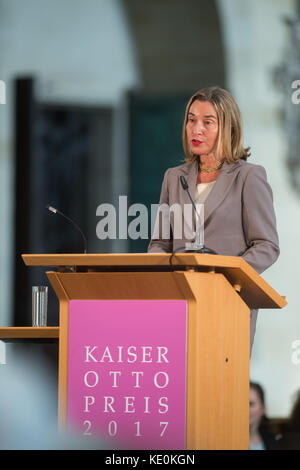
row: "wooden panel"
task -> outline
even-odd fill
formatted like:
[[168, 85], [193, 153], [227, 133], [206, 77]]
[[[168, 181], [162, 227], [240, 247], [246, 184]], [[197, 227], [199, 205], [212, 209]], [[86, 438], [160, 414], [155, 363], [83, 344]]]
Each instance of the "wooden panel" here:
[[58, 423], [61, 428], [65, 427], [67, 416], [67, 391], [68, 369], [68, 323], [69, 301], [70, 300], [57, 274], [58, 273], [48, 273], [48, 277], [55, 292], [59, 300], [59, 323], [60, 327], [59, 346], [59, 367], [58, 390]]
[[73, 299], [146, 299], [184, 299], [177, 285], [173, 273], [136, 273], [58, 273], [57, 277], [63, 285], [68, 298]]
[[13, 339], [14, 338], [19, 339], [34, 338], [38, 339], [49, 338], [59, 338], [59, 327], [4, 327], [0, 327], [0, 338], [9, 338]]
[[67, 413], [68, 299], [188, 299], [187, 412], [187, 449], [248, 449], [249, 357], [249, 309], [222, 274], [189, 272], [162, 273], [91, 273], [48, 273], [49, 278], [60, 300], [60, 323], [61, 321], [59, 376], [59, 419], [61, 425], [65, 425]]
[[194, 293], [195, 301], [189, 303], [188, 346], [187, 435], [187, 448], [192, 449], [248, 449], [249, 421], [249, 366], [250, 350], [249, 346], [250, 330], [250, 322], [249, 309], [222, 275], [215, 274], [187, 273], [178, 273], [177, 280], [181, 289], [185, 291], [185, 296], [190, 296], [190, 291]]
[[[215, 272], [222, 272], [232, 286], [239, 285], [241, 289], [240, 288], [239, 294], [243, 301], [248, 305], [250, 309], [260, 309], [283, 308], [287, 303], [285, 296], [280, 296], [268, 283], [245, 262], [246, 267], [242, 270], [237, 268], [228, 267], [224, 270], [217, 268]], [[248, 267], [254, 272], [250, 273]]]
[[[287, 303], [285, 297], [281, 296], [247, 263], [241, 257], [236, 257], [187, 253], [188, 254], [180, 253], [173, 256], [173, 266], [184, 267], [194, 267], [198, 270], [206, 271], [210, 269], [214, 269], [218, 272], [224, 274], [232, 285], [239, 284], [241, 287], [240, 295], [250, 308], [283, 308]], [[154, 270], [155, 267], [164, 268], [173, 271], [175, 268], [170, 266], [170, 254], [88, 254], [54, 255], [50, 254], [42, 255], [33, 255], [22, 255], [24, 262], [29, 266], [86, 267], [94, 268], [99, 267], [107, 270], [118, 267], [129, 267], [132, 272], [138, 267], [143, 267]]]
[[[22, 257], [26, 265], [31, 266], [127, 266], [144, 266], [148, 265], [159, 266], [169, 266], [170, 254], [163, 253], [155, 254], [151, 253], [123, 254], [113, 253], [115, 254], [23, 254]], [[173, 256], [173, 266], [185, 264], [194, 266], [200, 264], [204, 266], [223, 266], [240, 267], [242, 259], [238, 257], [216, 255], [189, 253], [180, 253]]]

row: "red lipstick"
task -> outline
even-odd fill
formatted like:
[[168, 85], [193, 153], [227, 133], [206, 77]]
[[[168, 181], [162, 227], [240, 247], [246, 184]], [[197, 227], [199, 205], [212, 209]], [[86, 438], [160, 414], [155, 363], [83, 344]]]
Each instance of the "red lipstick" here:
[[197, 146], [203, 143], [202, 141], [196, 139], [192, 139], [192, 141], [191, 141], [194, 146]]

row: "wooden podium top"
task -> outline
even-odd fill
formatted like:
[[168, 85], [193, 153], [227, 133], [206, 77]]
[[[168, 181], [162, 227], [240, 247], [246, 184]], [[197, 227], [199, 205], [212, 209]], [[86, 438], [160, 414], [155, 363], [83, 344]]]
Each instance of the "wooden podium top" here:
[[[167, 253], [120, 253], [114, 253], [112, 254], [23, 254], [22, 257], [26, 266], [52, 266], [56, 267], [85, 266], [104, 267], [123, 266], [164, 267], [170, 267], [170, 260], [171, 254]], [[244, 260], [240, 257], [205, 254], [193, 253], [176, 253], [171, 260], [174, 267], [178, 266], [205, 267], [225, 267], [239, 268], [246, 271], [249, 270], [257, 274], [253, 268]]]
[[151, 253], [123, 254], [118, 254], [23, 254], [22, 257], [26, 266], [36, 266], [55, 267], [62, 271], [69, 269], [73, 272], [81, 271], [93, 272], [98, 271], [102, 272], [139, 271], [143, 272], [148, 271], [157, 272], [172, 270], [192, 270], [204, 272], [208, 272], [213, 271], [224, 275], [236, 290], [244, 301], [251, 306], [255, 297], [255, 303], [261, 308], [283, 308], [287, 303], [285, 297], [278, 294], [246, 261], [239, 257], [192, 253], [176, 253], [172, 258], [172, 266], [170, 263], [171, 254], [163, 253], [155, 254]]

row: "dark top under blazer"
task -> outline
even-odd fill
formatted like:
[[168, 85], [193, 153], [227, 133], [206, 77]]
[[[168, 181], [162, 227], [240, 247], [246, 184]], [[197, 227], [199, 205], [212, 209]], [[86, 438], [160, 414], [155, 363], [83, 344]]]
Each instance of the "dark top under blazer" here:
[[[241, 256], [260, 274], [275, 262], [279, 255], [279, 245], [273, 201], [272, 189], [268, 183], [265, 169], [260, 165], [249, 163], [244, 160], [240, 160], [236, 163], [230, 164], [225, 161], [220, 171], [216, 182], [204, 203], [204, 240], [205, 246], [214, 250], [220, 255]], [[184, 164], [167, 170], [163, 181], [160, 200], [160, 204], [166, 203], [170, 206], [176, 203], [182, 205], [190, 203], [187, 193], [183, 190], [179, 178], [182, 174], [186, 179], [191, 195], [195, 199], [197, 187], [198, 162]], [[152, 239], [147, 250], [152, 253], [165, 252], [169, 253], [185, 245], [187, 239]], [[254, 336], [257, 311], [251, 310], [251, 346]]]

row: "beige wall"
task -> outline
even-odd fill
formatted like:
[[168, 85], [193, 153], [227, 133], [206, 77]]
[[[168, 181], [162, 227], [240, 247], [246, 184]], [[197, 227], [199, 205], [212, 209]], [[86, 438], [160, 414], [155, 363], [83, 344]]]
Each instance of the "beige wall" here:
[[226, 58], [227, 76], [227, 85], [239, 104], [243, 115], [245, 144], [252, 147], [251, 162], [263, 165], [266, 169], [269, 181], [273, 189], [280, 241], [281, 255], [277, 262], [262, 275], [282, 295], [287, 295], [288, 305], [284, 310], [261, 310], [259, 315], [256, 335], [251, 363], [251, 379], [261, 383], [266, 390], [268, 411], [271, 416], [286, 416], [291, 408], [293, 392], [300, 388], [300, 366], [292, 363], [292, 342], [296, 339], [300, 339], [300, 300], [298, 296], [298, 269], [300, 262], [300, 252], [297, 248], [300, 232], [299, 199], [290, 187], [288, 181], [288, 173], [285, 162], [287, 147], [287, 138], [280, 116], [280, 112], [283, 100], [290, 100], [292, 92], [282, 96], [275, 87], [272, 78], [273, 71], [283, 60], [288, 38], [288, 31], [283, 21], [284, 15], [295, 15], [296, 3], [292, 0], [254, 0], [241, 2], [240, 0], [218, 0], [222, 19]]
[[65, 102], [111, 106], [117, 111], [113, 121], [118, 138], [113, 140], [113, 151], [118, 162], [114, 163], [116, 181], [112, 181], [112, 185], [116, 185], [116, 191], [124, 190], [121, 185], [126, 183], [126, 156], [119, 148], [125, 149], [123, 133], [121, 136], [120, 110], [123, 106], [123, 93], [139, 85], [139, 78], [135, 58], [134, 47], [123, 8], [120, 0], [52, 0], [27, 0], [23, 2], [16, 0], [0, 0], [0, 80], [5, 80], [7, 91], [6, 105], [0, 105], [0, 216], [1, 220], [0, 241], [0, 326], [11, 326], [11, 282], [12, 278], [14, 201], [13, 178], [13, 79], [18, 75], [33, 74], [37, 80], [37, 96], [45, 101]]

